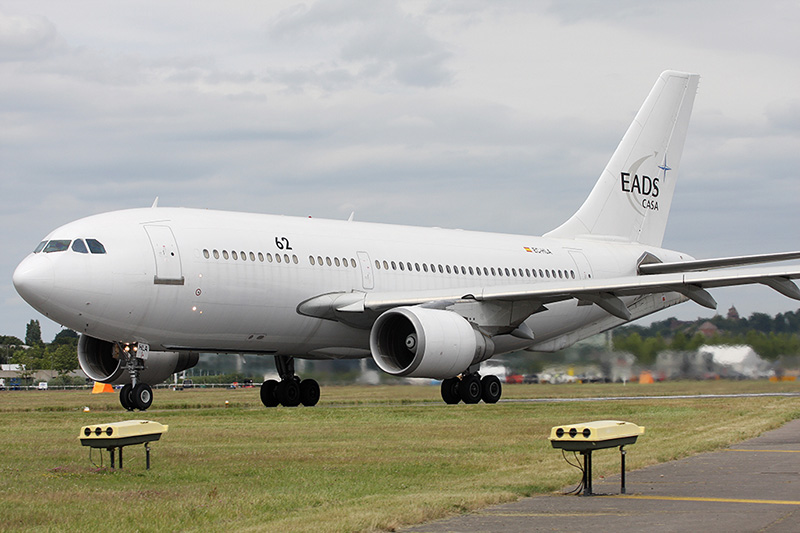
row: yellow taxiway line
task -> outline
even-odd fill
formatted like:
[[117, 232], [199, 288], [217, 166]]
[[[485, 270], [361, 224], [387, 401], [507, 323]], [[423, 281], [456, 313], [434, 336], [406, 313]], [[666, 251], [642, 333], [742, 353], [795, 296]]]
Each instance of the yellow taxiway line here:
[[781, 505], [793, 505], [800, 506], [800, 501], [774, 500], [746, 499], [722, 498], [698, 497], [681, 497], [659, 496], [635, 495], [612, 495], [609, 497], [625, 499], [653, 500], [672, 501], [685, 501], [704, 502], [727, 503], [745, 503], [758, 504]]
[[779, 453], [800, 453], [800, 450], [774, 450], [752, 449], [754, 450], [748, 449], [727, 449], [723, 451], [736, 452], [756, 452]]

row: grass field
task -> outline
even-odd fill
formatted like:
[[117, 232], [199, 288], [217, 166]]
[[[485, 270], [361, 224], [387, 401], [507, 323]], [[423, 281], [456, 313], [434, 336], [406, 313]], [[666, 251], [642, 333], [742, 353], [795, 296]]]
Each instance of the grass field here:
[[[0, 530], [239, 531], [357, 531], [388, 530], [537, 493], [557, 491], [579, 481], [580, 476], [546, 440], [551, 426], [597, 419], [620, 419], [646, 426], [647, 434], [628, 450], [629, 470], [720, 447], [754, 436], [800, 416], [800, 397], [608, 400], [599, 402], [545, 403], [502, 402], [496, 405], [448, 406], [441, 403], [437, 387], [394, 386], [390, 387], [325, 387], [318, 407], [264, 409], [258, 399], [258, 389], [157, 391], [153, 407], [146, 413], [125, 413], [114, 394], [92, 395], [85, 391], [0, 392]], [[786, 392], [800, 392], [799, 383], [737, 382], [667, 382], [650, 385], [506, 385], [504, 399]], [[100, 467], [101, 456], [80, 445], [77, 434], [82, 425], [139, 418], [169, 424], [169, 432], [152, 446], [153, 469], [145, 471], [143, 446], [126, 447], [124, 471]], [[594, 454], [594, 476], [617, 473], [619, 454], [607, 451]]]

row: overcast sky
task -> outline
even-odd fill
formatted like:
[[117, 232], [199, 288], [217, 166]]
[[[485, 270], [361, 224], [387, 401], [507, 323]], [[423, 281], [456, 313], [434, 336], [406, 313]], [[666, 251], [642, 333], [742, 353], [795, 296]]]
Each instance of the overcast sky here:
[[[94, 213], [150, 205], [158, 195], [162, 206], [182, 206], [345, 219], [355, 210], [357, 220], [541, 235], [560, 224], [582, 203], [661, 70], [693, 71], [702, 75], [664, 245], [701, 258], [800, 249], [800, 31], [800, 4], [796, 1], [490, 1], [237, 1], [0, 1], [0, 173], [3, 253], [0, 257], [0, 333], [24, 337], [26, 322], [39, 317], [48, 342], [60, 327], [37, 314], [16, 294], [10, 279], [15, 266], [55, 227]], [[723, 314], [734, 303], [741, 313], [795, 311], [800, 305], [764, 287], [713, 290]], [[714, 313], [690, 302], [655, 316], [692, 319]]]

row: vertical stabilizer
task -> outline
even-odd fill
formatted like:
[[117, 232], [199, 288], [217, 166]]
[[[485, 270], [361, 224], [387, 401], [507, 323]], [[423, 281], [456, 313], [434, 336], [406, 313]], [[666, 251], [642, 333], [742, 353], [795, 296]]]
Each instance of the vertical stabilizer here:
[[699, 80], [699, 75], [666, 70], [660, 76], [585, 202], [571, 218], [545, 236], [559, 238], [574, 238], [582, 236], [604, 237], [661, 246], [669, 213], [690, 116]]

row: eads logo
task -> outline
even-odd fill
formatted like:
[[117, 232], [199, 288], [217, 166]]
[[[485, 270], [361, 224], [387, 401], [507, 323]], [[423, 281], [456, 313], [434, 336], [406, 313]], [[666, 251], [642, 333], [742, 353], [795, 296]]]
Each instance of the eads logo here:
[[629, 172], [620, 172], [621, 184], [621, 188], [624, 193], [633, 193], [636, 205], [649, 210], [658, 211], [658, 202], [656, 199], [659, 194], [659, 182], [661, 178], [665, 179], [667, 171], [672, 169], [666, 165], [666, 155], [664, 159], [664, 163], [656, 168], [664, 171], [662, 178], [645, 175], [639, 175], [638, 170], [647, 158], [655, 157], [655, 154], [645, 157], [635, 162], [631, 167]]

